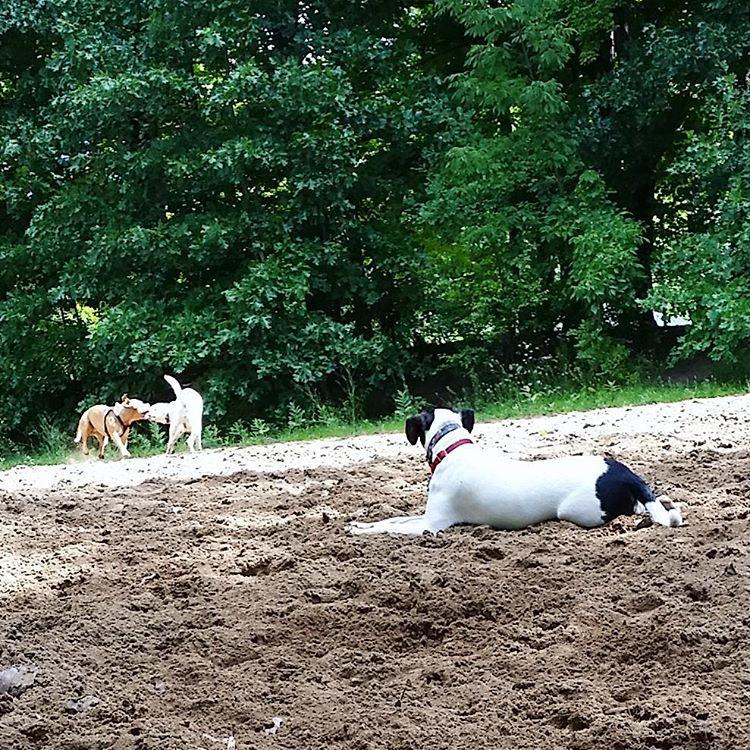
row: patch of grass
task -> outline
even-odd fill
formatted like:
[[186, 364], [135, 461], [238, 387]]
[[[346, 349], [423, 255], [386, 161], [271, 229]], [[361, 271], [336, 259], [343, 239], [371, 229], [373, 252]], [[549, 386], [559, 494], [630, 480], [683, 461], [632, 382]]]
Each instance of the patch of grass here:
[[[726, 383], [704, 381], [689, 385], [651, 384], [645, 383], [622, 386], [611, 384], [584, 386], [564, 386], [532, 392], [522, 389], [503, 395], [488, 396], [473, 403], [467, 399], [461, 406], [474, 406], [479, 422], [589, 410], [598, 408], [671, 402], [696, 398], [707, 398], [739, 394], [750, 391], [750, 383]], [[276, 429], [259, 418], [248, 425], [233, 423], [222, 436], [213, 424], [204, 427], [203, 448], [235, 447], [352, 436], [403, 431], [404, 413], [382, 420], [361, 420], [346, 422], [346, 416], [322, 406], [314, 424], [298, 426], [301, 416], [291, 409], [289, 422], [291, 426], [284, 429]], [[33, 451], [13, 453], [0, 457], [0, 470], [20, 465], [43, 465], [95, 460], [95, 450], [88, 459], [82, 455], [79, 448], [72, 448], [72, 437], [51, 424], [44, 424], [44, 439]], [[166, 444], [166, 432], [153, 423], [137, 425], [132, 432], [129, 447], [133, 456], [145, 457], [162, 454]], [[108, 461], [117, 458], [116, 449], [110, 445], [106, 454]], [[399, 395], [400, 412], [404, 411], [408, 392]], [[185, 452], [187, 448], [183, 437], [178, 443], [177, 452]], [[419, 409], [419, 401], [414, 399], [415, 408]]]
[[477, 409], [479, 418], [485, 420], [535, 416], [580, 411], [586, 411], [599, 408], [664, 403], [696, 398], [708, 398], [741, 394], [750, 391], [750, 383], [721, 383], [709, 381], [687, 385], [655, 384], [642, 384], [624, 385], [606, 384], [568, 389], [541, 390], [533, 393], [522, 393], [515, 397], [490, 402]]

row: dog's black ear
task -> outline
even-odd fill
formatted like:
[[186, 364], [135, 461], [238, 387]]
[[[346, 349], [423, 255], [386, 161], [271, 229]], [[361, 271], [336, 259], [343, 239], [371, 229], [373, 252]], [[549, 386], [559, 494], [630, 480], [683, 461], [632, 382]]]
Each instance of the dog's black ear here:
[[406, 438], [412, 445], [416, 445], [417, 440], [421, 440], [424, 446], [424, 437], [428, 426], [427, 415], [423, 412], [415, 417], [410, 417], [406, 421]]
[[407, 419], [405, 425], [405, 433], [410, 444], [415, 445], [418, 439], [420, 439], [424, 445], [425, 433], [425, 422], [423, 413]]
[[405, 425], [405, 430], [407, 438], [412, 445], [416, 444], [417, 439], [421, 440], [423, 446], [425, 443], [426, 433], [434, 421], [434, 413], [431, 411], [424, 411], [413, 417], [407, 419]]
[[460, 412], [461, 422], [462, 426], [469, 432], [471, 433], [475, 424], [475, 420], [474, 411], [470, 409], [462, 409]]

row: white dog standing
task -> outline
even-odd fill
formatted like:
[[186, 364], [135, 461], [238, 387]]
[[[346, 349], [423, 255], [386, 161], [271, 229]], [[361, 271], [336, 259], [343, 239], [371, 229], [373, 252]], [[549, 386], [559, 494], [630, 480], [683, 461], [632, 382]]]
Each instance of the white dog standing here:
[[683, 520], [679, 509], [664, 495], [656, 499], [645, 481], [620, 462], [595, 456], [574, 456], [532, 461], [511, 460], [483, 450], [469, 437], [474, 424], [474, 411], [437, 408], [406, 419], [406, 435], [412, 445], [419, 439], [426, 448], [427, 460], [433, 473], [429, 485], [425, 515], [396, 517], [372, 523], [351, 522], [347, 529], [354, 534], [391, 533], [419, 535], [426, 531], [434, 533], [457, 524], [486, 524], [499, 529], [520, 529], [545, 520], [563, 519], [584, 527], [599, 526], [620, 515], [648, 514], [654, 522], [664, 526], [680, 526]]
[[148, 420], [169, 425], [169, 433], [166, 454], [172, 453], [176, 442], [183, 433], [188, 432], [187, 444], [191, 453], [202, 448], [201, 436], [202, 432], [203, 406], [203, 400], [199, 393], [191, 388], [183, 388], [175, 378], [169, 375], [164, 375], [164, 379], [168, 382], [175, 394], [175, 400], [169, 403], [163, 402], [152, 404], [148, 416]]

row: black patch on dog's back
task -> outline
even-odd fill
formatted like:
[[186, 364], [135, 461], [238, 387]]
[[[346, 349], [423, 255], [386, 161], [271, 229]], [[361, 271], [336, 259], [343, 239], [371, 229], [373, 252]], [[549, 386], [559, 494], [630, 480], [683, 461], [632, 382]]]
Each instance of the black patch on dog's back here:
[[608, 468], [596, 481], [595, 489], [605, 521], [609, 521], [621, 515], [633, 515], [637, 501], [644, 504], [653, 500], [653, 494], [644, 480], [623, 464], [613, 459], [605, 459]]

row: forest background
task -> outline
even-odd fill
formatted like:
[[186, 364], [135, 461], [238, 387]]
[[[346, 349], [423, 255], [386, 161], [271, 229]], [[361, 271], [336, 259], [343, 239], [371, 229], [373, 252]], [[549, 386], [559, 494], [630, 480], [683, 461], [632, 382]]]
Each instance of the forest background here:
[[[80, 410], [94, 402], [113, 403], [124, 391], [151, 401], [167, 397], [161, 374], [172, 372], [204, 393], [208, 421], [239, 437], [302, 425], [402, 413], [422, 399], [491, 401], [505, 395], [650, 382], [681, 362], [711, 361], [721, 377], [746, 377], [750, 311], [750, 7], [742, 0], [688, 2], [600, 0], [276, 2], [264, 0], [5, 0], [0, 11], [0, 438], [4, 451], [46, 440], [51, 430], [69, 438]], [[689, 326], [658, 327], [652, 312], [688, 319]]]

